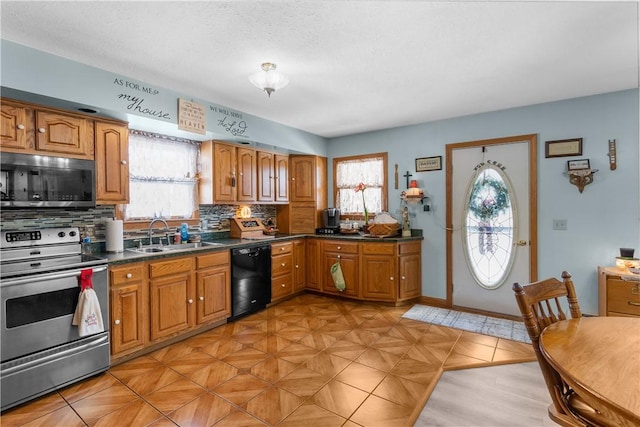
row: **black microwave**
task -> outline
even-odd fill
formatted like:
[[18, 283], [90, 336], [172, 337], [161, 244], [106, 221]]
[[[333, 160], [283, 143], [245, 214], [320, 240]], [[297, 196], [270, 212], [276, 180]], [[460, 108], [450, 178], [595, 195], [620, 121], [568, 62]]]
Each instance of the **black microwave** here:
[[2, 153], [0, 159], [1, 166], [0, 171], [0, 206], [4, 208], [56, 207], [60, 208], [69, 207], [91, 208], [95, 206], [95, 165], [93, 160], [76, 159], [28, 154]]

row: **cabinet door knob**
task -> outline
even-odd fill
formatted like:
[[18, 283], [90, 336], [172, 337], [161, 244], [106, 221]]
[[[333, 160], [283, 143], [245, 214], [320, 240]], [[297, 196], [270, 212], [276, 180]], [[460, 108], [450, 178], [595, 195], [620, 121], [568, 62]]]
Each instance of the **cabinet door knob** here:
[[284, 267], [287, 265], [285, 263], [281, 263], [281, 266]]
[[291, 180], [294, 181], [296, 180], [295, 177], [292, 177]]
[[127, 273], [126, 275], [126, 279], [127, 278], [129, 279], [133, 277], [132, 273]]
[[17, 128], [21, 130], [25, 129], [25, 126], [23, 124], [19, 124], [18, 123]]
[[338, 255], [337, 258], [340, 259], [341, 259], [341, 255]]
[[286, 287], [285, 284], [281, 284], [281, 287], [284, 288]]
[[394, 279], [394, 278], [392, 275], [390, 278], [390, 281], [393, 281]]
[[38, 127], [38, 132], [41, 133], [45, 133], [46, 129], [45, 131], [45, 128], [41, 128], [43, 127], [39, 128]]
[[127, 165], [127, 160], [121, 160], [121, 164], [123, 165]]
[[193, 303], [193, 299], [188, 299], [188, 303], [191, 304]]
[[295, 268], [298, 269], [299, 267], [299, 265], [295, 265]]
[[117, 319], [114, 321], [115, 325], [119, 325], [120, 323], [120, 321], [121, 320]]
[[342, 249], [341, 246], [338, 246], [337, 249], [340, 250]]
[[200, 296], [199, 299], [200, 301], [204, 301], [204, 297], [202, 296]]
[[404, 280], [405, 280], [405, 276], [401, 276], [401, 279]]

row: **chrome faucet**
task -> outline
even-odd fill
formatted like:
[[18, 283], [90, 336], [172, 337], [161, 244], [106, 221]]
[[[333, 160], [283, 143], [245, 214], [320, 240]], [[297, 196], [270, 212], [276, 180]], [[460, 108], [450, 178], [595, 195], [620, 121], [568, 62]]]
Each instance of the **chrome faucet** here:
[[[152, 228], [154, 223], [158, 221], [162, 222], [164, 224], [165, 228], [165, 233], [168, 240], [169, 236], [169, 228], [168, 224], [164, 219], [160, 218], [156, 218], [151, 221], [151, 222], [148, 229], [148, 233], [149, 245], [153, 244], [152, 243]], [[159, 242], [161, 246], [162, 244], [162, 238], [160, 238]], [[169, 242], [167, 239], [167, 243]]]

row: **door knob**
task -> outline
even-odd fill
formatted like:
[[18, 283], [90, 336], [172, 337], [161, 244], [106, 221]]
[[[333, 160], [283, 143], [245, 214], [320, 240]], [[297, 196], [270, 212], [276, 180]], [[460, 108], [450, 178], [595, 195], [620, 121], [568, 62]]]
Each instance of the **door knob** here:
[[117, 325], [121, 324], [120, 323], [120, 320], [117, 319], [113, 322]]
[[525, 246], [527, 245], [527, 241], [525, 240], [520, 240], [515, 244], [518, 246]]

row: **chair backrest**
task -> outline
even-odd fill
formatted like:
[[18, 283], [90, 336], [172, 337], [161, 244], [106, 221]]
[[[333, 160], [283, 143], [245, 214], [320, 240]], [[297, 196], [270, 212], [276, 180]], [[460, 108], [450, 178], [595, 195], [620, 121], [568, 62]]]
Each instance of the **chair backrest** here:
[[562, 272], [562, 282], [555, 278], [551, 278], [524, 285], [515, 282], [512, 288], [535, 352], [536, 357], [540, 366], [554, 406], [558, 412], [565, 414], [572, 413], [567, 406], [565, 399], [570, 389], [555, 370], [547, 361], [542, 354], [539, 343], [541, 334], [545, 327], [551, 324], [567, 318], [560, 303], [563, 298], [567, 298], [571, 318], [581, 318], [581, 313], [571, 276], [567, 271]]

